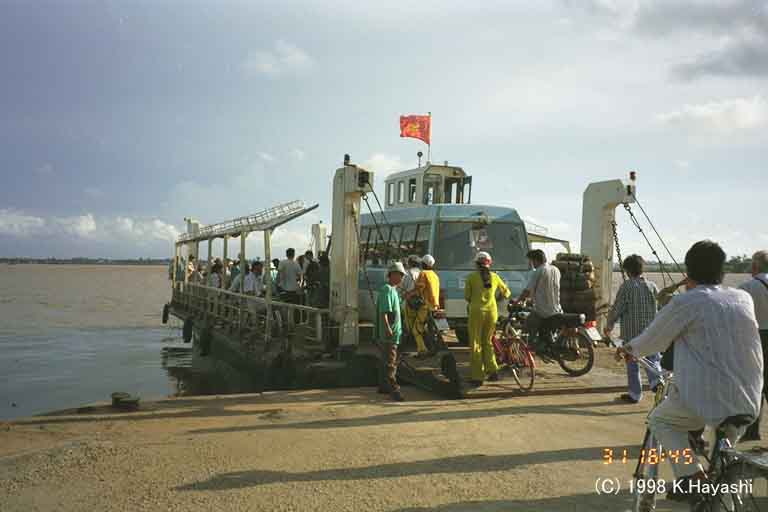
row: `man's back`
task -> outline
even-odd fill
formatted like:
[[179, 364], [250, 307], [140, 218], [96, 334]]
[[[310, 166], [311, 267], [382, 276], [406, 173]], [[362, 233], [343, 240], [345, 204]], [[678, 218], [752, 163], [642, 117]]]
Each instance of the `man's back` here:
[[435, 308], [439, 308], [439, 294], [440, 282], [438, 274], [429, 268], [421, 271], [417, 279], [416, 287], [420, 290], [420, 294], [426, 303]]
[[543, 318], [547, 318], [555, 314], [562, 313], [562, 309], [560, 305], [560, 271], [554, 266], [544, 263], [534, 270], [526, 287], [529, 291], [534, 302], [534, 311]]
[[278, 270], [278, 277], [279, 285], [284, 291], [291, 292], [297, 291], [299, 287], [298, 282], [298, 278], [301, 273], [301, 268], [295, 260], [291, 259], [286, 259], [280, 262]]
[[745, 291], [713, 285], [702, 285], [675, 297], [661, 310], [652, 324], [632, 342], [641, 355], [662, 351], [673, 342], [675, 346], [674, 362], [675, 380], [683, 403], [711, 424], [716, 424], [732, 414], [758, 414], [763, 378], [763, 361], [752, 299]]

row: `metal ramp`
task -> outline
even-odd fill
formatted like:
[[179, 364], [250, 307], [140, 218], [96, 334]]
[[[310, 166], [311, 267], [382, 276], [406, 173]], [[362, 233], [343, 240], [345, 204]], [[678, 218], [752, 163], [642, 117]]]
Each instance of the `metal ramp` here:
[[186, 233], [179, 236], [178, 242], [183, 243], [220, 238], [226, 236], [236, 237], [244, 232], [265, 231], [273, 229], [302, 215], [317, 208], [318, 203], [308, 208], [303, 201], [297, 200], [275, 206], [256, 213], [210, 225], [202, 226], [194, 233]]

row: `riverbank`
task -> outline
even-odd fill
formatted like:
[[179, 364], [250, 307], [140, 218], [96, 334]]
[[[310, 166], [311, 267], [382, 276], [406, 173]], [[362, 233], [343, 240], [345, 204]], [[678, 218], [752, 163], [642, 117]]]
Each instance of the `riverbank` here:
[[[0, 508], [5, 511], [157, 510], [340, 511], [464, 511], [523, 511], [626, 510], [630, 504], [626, 491], [618, 496], [598, 496], [594, 491], [596, 478], [617, 478], [624, 484], [630, 480], [634, 462], [604, 464], [603, 448], [635, 450], [642, 438], [645, 416], [652, 400], [649, 395], [637, 406], [615, 402], [616, 393], [583, 393], [441, 402], [410, 388], [405, 403], [394, 403], [368, 389], [294, 391], [220, 397], [179, 398], [144, 404], [141, 412], [116, 413], [106, 406], [78, 414], [72, 410], [0, 424]], [[686, 510], [662, 504], [658, 510]]]

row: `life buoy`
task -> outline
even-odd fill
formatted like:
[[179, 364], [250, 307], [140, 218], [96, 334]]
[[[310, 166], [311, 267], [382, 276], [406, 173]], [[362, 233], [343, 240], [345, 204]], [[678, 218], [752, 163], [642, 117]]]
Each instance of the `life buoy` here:
[[167, 324], [169, 316], [169, 313], [170, 309], [169, 304], [165, 304], [163, 307], [162, 314], [162, 322], [163, 324]]

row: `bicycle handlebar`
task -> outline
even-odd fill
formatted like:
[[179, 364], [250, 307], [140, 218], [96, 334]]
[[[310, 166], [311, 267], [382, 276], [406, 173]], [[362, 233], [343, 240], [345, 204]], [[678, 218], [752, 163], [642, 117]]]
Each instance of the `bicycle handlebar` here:
[[[663, 369], [660, 371], [645, 357], [632, 357], [635, 361], [648, 372], [662, 378], [666, 381], [670, 380], [670, 379], [674, 373]], [[608, 337], [607, 339], [614, 348], [621, 348], [625, 343], [625, 341], [619, 338], [612, 338]]]

